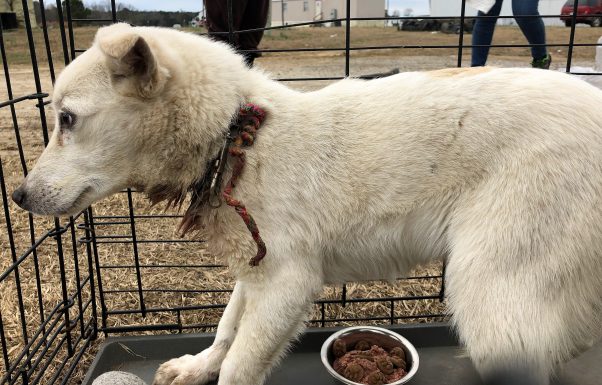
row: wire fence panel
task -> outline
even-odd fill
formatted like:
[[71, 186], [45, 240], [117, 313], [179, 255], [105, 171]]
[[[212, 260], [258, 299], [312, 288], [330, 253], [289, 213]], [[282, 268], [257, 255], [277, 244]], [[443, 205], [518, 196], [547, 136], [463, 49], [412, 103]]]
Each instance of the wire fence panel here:
[[[0, 184], [3, 208], [0, 222], [0, 384], [77, 384], [98, 343], [99, 336], [166, 332], [213, 331], [229, 299], [234, 282], [223, 263], [204, 251], [204, 240], [179, 237], [175, 230], [182, 215], [175, 211], [149, 206], [144, 196], [130, 189], [105, 199], [72, 218], [47, 218], [34, 216], [17, 208], [9, 199], [48, 142], [54, 123], [49, 96], [58, 73], [91, 44], [96, 27], [119, 21], [121, 14], [115, 0], [111, 0], [105, 16], [91, 19], [73, 18], [70, 2], [39, 2], [39, 21], [30, 20], [29, 1], [23, 0], [24, 18], [20, 29], [7, 29], [0, 23], [0, 51], [4, 79], [0, 107]], [[476, 17], [467, 15], [465, 0], [458, 1], [458, 14], [445, 17], [411, 16], [351, 17], [351, 0], [346, 0], [344, 9], [334, 17], [287, 23], [285, 11], [280, 8], [282, 24], [265, 28], [264, 43], [257, 49], [244, 52], [262, 54], [257, 65], [271, 71], [276, 79], [302, 89], [314, 89], [348, 76], [370, 78], [390, 75], [399, 70], [418, 70], [470, 65], [467, 58], [474, 47], [469, 37]], [[444, 264], [438, 263], [391, 283], [363, 282], [327, 287], [316, 302], [308, 325], [317, 327], [358, 324], [390, 324], [444, 320]], [[598, 76], [597, 71], [571, 71], [576, 60], [589, 63], [598, 44], [594, 28], [579, 28], [576, 11], [565, 22], [570, 28], [547, 28], [552, 33], [546, 45], [563, 71]], [[512, 55], [528, 63], [528, 44], [514, 38], [520, 34], [515, 27], [505, 27], [491, 46], [496, 62], [504, 66]], [[230, 22], [230, 30], [224, 32], [232, 42], [236, 34], [255, 33], [258, 29], [234, 30]], [[48, 7], [54, 7], [59, 22], [48, 23]], [[440, 29], [428, 32], [407, 32], [413, 28], [436, 27]], [[366, 21], [381, 23], [383, 27], [362, 27]], [[559, 13], [540, 16], [546, 19], [559, 18]]]
[[[4, 216], [0, 220], [0, 272], [0, 338], [2, 355], [0, 376], [2, 384], [51, 384], [66, 383], [83, 355], [97, 336], [95, 286], [91, 261], [91, 253], [77, 241], [79, 231], [76, 223], [83, 222], [83, 215], [63, 220], [35, 217], [18, 209], [9, 201], [10, 193], [16, 188], [48, 141], [52, 123], [47, 122], [48, 93], [55, 78], [55, 67], [61, 46], [56, 44], [57, 39], [51, 39], [43, 11], [39, 27], [32, 27], [27, 1], [23, 1], [23, 29], [6, 31], [0, 24], [0, 40], [6, 101], [2, 103], [2, 147], [0, 151], [0, 183]], [[65, 35], [64, 23], [58, 23], [60, 34]], [[65, 65], [69, 58], [65, 55]]]

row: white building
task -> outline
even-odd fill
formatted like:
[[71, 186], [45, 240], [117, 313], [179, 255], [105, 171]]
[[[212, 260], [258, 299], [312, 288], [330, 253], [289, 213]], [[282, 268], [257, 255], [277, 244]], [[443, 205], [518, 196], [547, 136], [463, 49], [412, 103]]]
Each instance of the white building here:
[[[462, 2], [459, 0], [430, 0], [430, 15], [440, 17], [457, 17], [461, 15], [461, 6]], [[566, 2], [566, 0], [539, 0], [539, 13], [542, 15], [559, 15], [562, 7]], [[504, 0], [502, 7], [501, 16], [512, 16], [512, 0]], [[559, 17], [555, 17], [551, 18], [543, 18], [545, 25], [555, 25], [559, 26], [564, 24], [560, 21]], [[510, 18], [508, 19], [498, 19], [498, 24], [509, 25], [515, 25], [516, 21]], [[466, 16], [475, 16], [477, 12], [474, 8], [467, 6], [466, 9]]]
[[[271, 7], [271, 26], [278, 26], [283, 24], [291, 24], [331, 19], [342, 18], [346, 17], [346, 0], [272, 0]], [[354, 18], [359, 17], [364, 17], [368, 18], [385, 16], [385, 0], [351, 0], [350, 11], [350, 17]], [[354, 21], [350, 25], [373, 25], [384, 26], [384, 21]]]
[[[0, 12], [5, 13], [15, 13], [19, 27], [25, 27], [25, 22], [23, 5], [22, 1], [0, 1]], [[35, 12], [32, 0], [27, 0], [27, 5], [29, 13], [29, 19], [32, 26], [36, 26], [36, 21]]]

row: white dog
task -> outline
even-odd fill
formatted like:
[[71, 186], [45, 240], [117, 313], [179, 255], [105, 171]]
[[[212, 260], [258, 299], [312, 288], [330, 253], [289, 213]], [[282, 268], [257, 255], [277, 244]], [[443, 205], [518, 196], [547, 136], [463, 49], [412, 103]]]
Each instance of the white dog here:
[[234, 192], [254, 216], [267, 247], [267, 257], [255, 268], [247, 263], [258, 250], [243, 222], [230, 206], [198, 208], [198, 224], [210, 252], [225, 259], [238, 280], [211, 347], [197, 355], [174, 359], [159, 367], [154, 385], [200, 385], [219, 376], [219, 385], [261, 385], [290, 342], [302, 330], [310, 304], [325, 283], [403, 276], [415, 265], [446, 257], [448, 305], [462, 341], [481, 375], [521, 368], [539, 384], [546, 384], [557, 366], [601, 335], [602, 318], [602, 92], [580, 80], [557, 72], [528, 69], [457, 69], [402, 74], [373, 81], [347, 79], [315, 92], [300, 93], [272, 80], [258, 70], [246, 68], [242, 59], [224, 44], [174, 30], [130, 27], [119, 23], [99, 30], [93, 46], [70, 64], [57, 79], [52, 100], [58, 118], [50, 143], [13, 198], [24, 208], [38, 214], [59, 215], [76, 213], [99, 199], [129, 186], [148, 192], [153, 199], [179, 199], [206, 172], [208, 162], [218, 154], [229, 125], [242, 103], [251, 102], [266, 110], [266, 119], [247, 155], [247, 165]]

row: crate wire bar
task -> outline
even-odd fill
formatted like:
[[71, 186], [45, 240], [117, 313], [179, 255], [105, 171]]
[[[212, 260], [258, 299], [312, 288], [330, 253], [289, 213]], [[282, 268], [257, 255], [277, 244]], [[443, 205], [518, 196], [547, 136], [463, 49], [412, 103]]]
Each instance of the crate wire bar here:
[[[74, 383], [72, 378], [86, 353], [96, 346], [100, 336], [148, 332], [182, 332], [186, 330], [209, 331], [216, 327], [215, 317], [208, 321], [186, 322], [187, 313], [222, 312], [232, 288], [203, 288], [152, 286], [145, 283], [145, 277], [182, 270], [208, 274], [221, 274], [226, 267], [208, 258], [194, 259], [185, 264], [149, 260], [145, 254], [148, 245], [160, 247], [160, 251], [177, 253], [187, 247], [193, 250], [202, 248], [203, 240], [179, 239], [161, 234], [149, 238], [138, 231], [141, 224], [152, 227], [159, 223], [175, 223], [181, 216], [176, 213], [137, 213], [138, 192], [128, 189], [119, 195], [125, 195], [125, 211], [117, 213], [103, 213], [98, 205], [89, 208], [75, 217], [49, 220], [20, 212], [8, 197], [18, 179], [27, 175], [28, 167], [48, 141], [47, 108], [50, 90], [43, 89], [41, 77], [48, 76], [52, 85], [56, 78], [56, 64], [53, 52], [62, 52], [62, 66], [73, 60], [86, 47], [76, 47], [76, 25], [103, 25], [119, 21], [116, 0], [110, 0], [110, 19], [81, 19], [72, 17], [70, 2], [56, 1], [58, 20], [54, 29], [47, 25], [45, 0], [39, 0], [41, 13], [40, 28], [43, 47], [36, 47], [28, 0], [22, 0], [25, 29], [33, 84], [31, 93], [15, 95], [11, 81], [11, 67], [8, 59], [5, 31], [0, 19], [0, 47], [6, 91], [0, 103], [0, 110], [10, 115], [11, 126], [2, 126], [1, 131], [10, 131], [16, 150], [15, 157], [0, 151], [0, 182], [3, 210], [1, 221], [0, 296], [9, 306], [0, 307], [0, 385], [46, 385]], [[348, 285], [333, 289], [336, 296], [315, 301], [316, 313], [308, 325], [321, 327], [364, 322], [391, 324], [409, 321], [440, 320], [446, 316], [440, 312], [429, 314], [410, 314], [402, 310], [400, 304], [416, 301], [442, 301], [444, 296], [443, 271], [439, 274], [401, 278], [405, 282], [434, 282], [438, 289], [430, 295], [370, 295], [362, 297], [350, 296]], [[465, 44], [466, 0], [459, 1], [460, 17], [448, 17], [460, 22], [457, 45], [421, 45], [403, 44], [372, 46], [352, 46], [352, 22], [372, 20], [401, 22], [418, 18], [410, 16], [402, 17], [350, 18], [351, 0], [346, 0], [346, 17], [268, 27], [263, 30], [273, 31], [338, 22], [344, 24], [344, 46], [332, 48], [294, 48], [248, 51], [265, 53], [340, 52], [344, 54], [344, 65], [339, 76], [283, 77], [277, 79], [286, 82], [330, 81], [350, 77], [350, 60], [353, 52], [398, 49], [457, 49], [456, 66], [461, 67], [464, 53], [475, 46]], [[36, 128], [39, 145], [37, 152], [23, 144], [24, 126], [19, 106], [37, 109]], [[596, 46], [575, 41], [576, 12], [573, 12], [569, 42], [549, 44], [549, 48], [568, 48], [566, 72], [570, 72], [574, 48]], [[180, 296], [203, 295], [213, 302], [176, 305], [162, 301], [148, 301], [150, 297], [165, 294]], [[381, 303], [389, 312], [377, 314], [361, 314], [351, 317], [331, 309]], [[124, 271], [134, 271], [135, 287], [116, 287], [114, 280]], [[111, 246], [123, 255], [118, 264], [102, 261]], [[110, 298], [135, 298], [136, 307], [121, 306]], [[493, 44], [492, 47], [531, 47], [527, 44]], [[40, 71], [38, 57], [45, 56], [48, 70]], [[257, 30], [234, 31], [231, 22], [228, 37]], [[164, 315], [158, 322], [144, 323], [150, 315]], [[53, 45], [52, 34], [60, 34], [59, 45]], [[56, 292], [54, 302], [48, 299], [49, 292]], [[556, 18], [560, 15], [543, 15], [542, 18]], [[437, 19], [426, 16], [419, 19]]]

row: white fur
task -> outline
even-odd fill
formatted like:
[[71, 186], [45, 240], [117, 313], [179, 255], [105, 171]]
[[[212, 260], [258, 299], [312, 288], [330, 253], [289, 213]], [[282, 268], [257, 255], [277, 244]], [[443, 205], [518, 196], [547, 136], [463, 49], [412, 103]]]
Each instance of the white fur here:
[[[253, 214], [268, 248], [267, 257], [254, 269], [247, 264], [257, 249], [244, 225], [232, 208], [206, 209], [203, 218], [209, 251], [227, 260], [238, 281], [231, 301], [220, 323], [215, 344], [206, 352], [169, 361], [159, 369], [154, 385], [198, 385], [219, 374], [219, 385], [261, 384], [301, 328], [312, 300], [325, 283], [400, 276], [416, 265], [447, 256], [448, 301], [454, 324], [481, 374], [527, 366], [539, 384], [545, 384], [558, 365], [601, 334], [602, 320], [602, 92], [584, 82], [558, 72], [528, 69], [477, 69], [406, 73], [373, 81], [344, 80], [316, 92], [300, 93], [271, 80], [258, 70], [249, 70], [228, 47], [191, 34], [156, 28], [131, 28], [119, 25], [100, 29], [94, 46], [69, 65], [57, 80], [53, 100], [57, 111], [68, 108], [79, 117], [73, 130], [55, 129], [51, 142], [22, 186], [28, 197], [22, 205], [31, 211], [48, 214], [72, 213], [127, 185], [145, 189], [164, 184], [187, 187], [203, 174], [207, 161], [216, 154], [229, 122], [242, 102], [255, 102], [268, 112], [255, 144], [246, 151], [248, 164], [235, 192]], [[125, 58], [141, 36], [152, 50], [142, 74], [129, 73]]]

